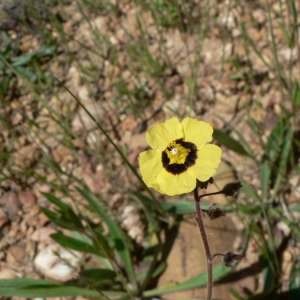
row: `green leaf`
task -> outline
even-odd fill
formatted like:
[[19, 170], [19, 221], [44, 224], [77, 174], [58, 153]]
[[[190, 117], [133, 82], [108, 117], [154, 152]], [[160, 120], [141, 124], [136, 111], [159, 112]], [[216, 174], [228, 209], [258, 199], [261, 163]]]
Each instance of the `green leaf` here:
[[32, 59], [40, 58], [46, 56], [53, 55], [54, 52], [56, 48], [55, 46], [42, 46], [39, 50], [21, 55], [13, 58], [12, 61], [12, 66], [15, 67], [19, 67], [24, 66], [30, 64]]
[[293, 105], [298, 106], [296, 105], [300, 105], [300, 84], [298, 82], [294, 82], [292, 92], [292, 101]]
[[289, 126], [288, 120], [284, 118], [282, 120], [281, 118], [273, 128], [271, 133], [268, 138], [268, 140], [265, 146], [265, 152], [267, 156], [267, 157], [271, 162], [275, 162], [275, 161], [278, 157], [280, 153], [284, 138], [285, 133]]
[[50, 211], [50, 210], [44, 207], [40, 208], [43, 212], [49, 219], [60, 227], [72, 230], [76, 230], [81, 232], [84, 228], [80, 221], [80, 220], [76, 214], [72, 211], [63, 211], [61, 210], [57, 212]]
[[300, 203], [295, 204], [289, 206], [289, 211], [300, 212]]
[[[149, 297], [157, 295], [162, 295], [162, 294], [191, 289], [203, 286], [205, 286], [207, 282], [207, 276], [206, 272], [205, 272], [186, 281], [178, 284], [174, 284], [173, 286], [161, 287], [152, 290], [146, 291], [143, 294], [144, 297]], [[227, 268], [223, 265], [219, 265], [213, 268], [213, 276], [215, 282], [231, 272], [231, 269]]]
[[291, 30], [290, 38], [289, 40], [288, 47], [290, 48], [294, 48], [296, 44], [297, 30], [297, 26], [293, 26]]
[[241, 296], [240, 295], [235, 289], [231, 288], [229, 290], [231, 295], [233, 295], [236, 299], [241, 300], [245, 300], [247, 299]]
[[3, 80], [2, 80], [0, 84], [0, 88], [3, 94], [6, 94], [8, 92], [9, 86], [9, 85], [11, 78], [10, 76], [5, 76]]
[[241, 189], [243, 192], [251, 198], [259, 203], [261, 203], [261, 200], [259, 196], [253, 186], [252, 186], [245, 181], [243, 179], [242, 182], [243, 187]]
[[99, 269], [94, 268], [96, 269], [89, 269], [80, 271], [79, 276], [94, 280], [100, 281], [105, 280], [112, 280], [116, 278], [117, 274], [115, 271], [108, 269], [97, 268]]
[[289, 44], [290, 40], [290, 37], [288, 32], [286, 28], [282, 22], [279, 22], [278, 25], [282, 32], [285, 40], [286, 44]]
[[29, 279], [25, 278], [23, 279], [6, 279], [0, 280], [0, 295], [7, 297], [21, 297], [33, 299], [33, 298], [40, 297], [46, 298], [47, 297], [61, 297], [74, 296], [99, 297], [103, 294], [110, 298], [115, 297], [119, 297], [126, 294], [124, 292], [104, 291], [91, 290], [77, 287], [73, 286], [63, 285], [52, 281], [48, 281], [35, 279]]
[[85, 242], [75, 239], [71, 237], [66, 236], [60, 233], [56, 233], [51, 235], [51, 238], [64, 247], [72, 249], [77, 251], [90, 253], [94, 254], [99, 255], [99, 251], [96, 249], [91, 245]]
[[56, 212], [50, 211], [49, 209], [42, 207], [41, 209], [42, 211], [47, 217], [50, 221], [54, 223], [60, 227], [68, 229], [71, 229], [72, 225], [69, 224], [69, 222], [65, 222], [61, 217], [61, 214]]
[[41, 193], [47, 198], [47, 200], [54, 204], [58, 207], [65, 211], [69, 211], [71, 210], [70, 206], [66, 204], [56, 197], [48, 193], [44, 192]]
[[24, 66], [28, 64], [34, 56], [34, 52], [30, 53], [26, 53], [22, 55], [12, 58], [12, 66], [17, 68], [18, 67]]
[[[0, 53], [1, 55], [1, 56], [5, 57], [6, 56], [10, 53], [12, 49], [11, 44], [11, 42], [8, 36], [3, 32], [4, 36], [1, 37], [5, 37], [6, 41], [8, 42], [6, 46], [6, 47], [3, 52]], [[1, 68], [1, 63], [0, 66]]]
[[109, 216], [93, 198], [86, 192], [78, 188], [77, 189], [85, 199], [86, 199], [93, 209], [107, 225], [108, 227], [114, 243], [114, 246], [119, 253], [122, 258], [125, 268], [131, 283], [137, 288], [137, 284], [130, 252], [124, 237], [124, 233], [114, 220], [112, 220]]
[[276, 179], [273, 187], [272, 200], [276, 197], [281, 186], [281, 183], [286, 177], [287, 170], [288, 160], [290, 156], [291, 152], [293, 137], [293, 130], [290, 123], [287, 121], [285, 125], [283, 139], [282, 137], [282, 142], [281, 151], [278, 164], [277, 165]]
[[276, 218], [281, 220], [285, 222], [295, 235], [299, 240], [300, 238], [300, 229], [298, 224], [296, 224], [285, 217], [281, 211], [280, 213], [277, 209], [272, 208], [270, 211]]
[[165, 262], [161, 262], [157, 267], [152, 274], [152, 277], [153, 279], [159, 276], [165, 271], [167, 267], [167, 263]]
[[261, 171], [261, 177], [262, 191], [262, 195], [265, 202], [267, 198], [268, 198], [270, 189], [269, 188], [270, 183], [271, 169], [269, 161], [265, 160], [261, 163], [260, 167]]
[[214, 129], [213, 136], [220, 144], [233, 151], [237, 153], [242, 155], [249, 156], [249, 155], [241, 143], [231, 137], [230, 136], [230, 135], [220, 130], [216, 129]]
[[[180, 200], [182, 201], [168, 202], [162, 202], [161, 205], [164, 210], [169, 213], [180, 215], [185, 214], [190, 214], [195, 212], [195, 205], [194, 201], [189, 200], [191, 201]], [[211, 203], [203, 202], [201, 202], [201, 209], [206, 210], [207, 210]], [[220, 208], [224, 211], [232, 211], [232, 207], [228, 206], [220, 206]]]
[[297, 36], [298, 24], [298, 12], [294, 0], [288, 0], [289, 10], [291, 11], [292, 19], [292, 26], [289, 27], [289, 31], [291, 32], [290, 39], [289, 43], [288, 44], [289, 48], [294, 48], [296, 44], [298, 35]]
[[42, 208], [43, 212], [55, 223], [59, 226], [65, 228], [73, 230], [77, 230], [82, 231], [84, 227], [83, 226], [80, 219], [70, 206], [63, 202], [61, 200], [54, 196], [50, 194], [46, 193], [42, 193], [49, 201], [57, 206], [57, 207], [61, 209], [57, 212], [53, 212], [49, 210], [46, 208]]
[[21, 67], [16, 67], [15, 69], [18, 74], [23, 76], [27, 78], [29, 81], [34, 82], [35, 82], [37, 78], [36, 74], [26, 68], [24, 68], [20, 66]]
[[231, 74], [233, 75], [229, 75], [230, 80], [235, 81], [239, 81], [243, 79], [243, 76], [239, 74]]
[[294, 264], [291, 270], [290, 277], [290, 290], [292, 295], [291, 296], [292, 298], [290, 299], [300, 299], [300, 271], [299, 262], [295, 264]]
[[92, 232], [94, 241], [93, 243], [95, 248], [98, 250], [99, 255], [112, 259], [114, 258], [114, 252], [112, 248], [109, 244], [109, 238], [101, 233], [100, 230], [93, 228]]
[[[151, 274], [149, 274], [148, 275], [150, 267], [145, 267], [145, 269], [143, 269], [137, 274], [137, 278], [139, 281], [140, 282], [144, 282], [146, 277], [150, 275], [150, 278], [153, 279], [157, 278], [159, 276], [164, 272], [167, 267], [167, 263], [166, 262], [162, 262], [158, 264], [158, 266], [152, 270]], [[144, 260], [145, 263], [148, 262], [148, 265], [150, 261], [149, 258], [146, 262], [146, 260]]]
[[[158, 202], [154, 201], [150, 198], [140, 193], [136, 192], [137, 193], [128, 193], [129, 197], [138, 203], [142, 207], [148, 222], [148, 228], [150, 235], [155, 234], [156, 238], [156, 242], [152, 243], [148, 249], [151, 248], [155, 250], [151, 253], [149, 258], [144, 254], [144, 261], [148, 259], [148, 263], [150, 260], [150, 264], [148, 264], [148, 268], [146, 268], [141, 272], [137, 276], [137, 278], [140, 283], [140, 289], [146, 289], [150, 280], [156, 277], [158, 261], [163, 247], [161, 240], [161, 228], [160, 224], [157, 219], [158, 212], [161, 216], [162, 209], [161, 205], [157, 205]], [[156, 244], [153, 248], [153, 244]]]
[[[281, 118], [274, 127], [269, 137], [265, 147], [265, 154], [263, 158], [262, 164], [267, 170], [267, 178], [263, 178], [263, 191], [264, 199], [269, 198], [269, 190], [272, 189], [273, 190], [271, 199], [268, 199], [271, 201], [275, 198], [280, 187], [281, 183], [286, 176], [286, 172], [287, 168], [288, 160], [290, 156], [293, 138], [293, 130], [289, 121], [287, 118]], [[273, 185], [269, 186], [271, 177], [273, 180]]]
[[248, 215], [256, 215], [260, 213], [261, 213], [262, 209], [261, 211], [261, 206], [256, 206], [252, 204], [248, 205], [250, 204], [245, 205], [241, 204], [238, 203], [237, 206], [237, 211], [241, 211], [243, 214]]
[[263, 270], [263, 275], [264, 281], [263, 279], [264, 284], [263, 291], [264, 294], [268, 294], [273, 290], [274, 286], [274, 281], [275, 275], [273, 269], [271, 265], [271, 262], [267, 260], [266, 262], [266, 266]]
[[[194, 201], [178, 201], [174, 202], [165, 202], [161, 203], [162, 208], [167, 212], [170, 213], [179, 215], [184, 214], [194, 213], [195, 211], [195, 206]], [[201, 207], [202, 205], [204, 203], [201, 203]]]

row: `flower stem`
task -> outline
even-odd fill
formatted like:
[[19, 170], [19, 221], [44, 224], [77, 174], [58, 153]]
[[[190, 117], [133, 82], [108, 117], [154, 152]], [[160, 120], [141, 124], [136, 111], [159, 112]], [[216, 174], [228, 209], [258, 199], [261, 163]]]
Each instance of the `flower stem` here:
[[[205, 194], [198, 196], [198, 190], [197, 193], [198, 198], [197, 199], [199, 203], [200, 199], [204, 197], [205, 196], [210, 196], [214, 195], [223, 194], [223, 192], [221, 191], [214, 192]], [[196, 188], [197, 190], [197, 187]], [[194, 192], [195, 194], [195, 191]]]
[[200, 199], [205, 195], [201, 195], [199, 198], [198, 191], [198, 187], [196, 187], [194, 191], [195, 209], [196, 209], [195, 216], [195, 220], [198, 226], [202, 241], [206, 258], [207, 270], [207, 275], [208, 279], [207, 284], [207, 293], [206, 300], [211, 300], [212, 298], [213, 281], [212, 270], [212, 257], [211, 252], [206, 233], [204, 225], [203, 220], [202, 212], [200, 206]]
[[212, 261], [215, 257], [220, 256], [224, 257], [226, 255], [223, 253], [215, 253], [212, 257]]

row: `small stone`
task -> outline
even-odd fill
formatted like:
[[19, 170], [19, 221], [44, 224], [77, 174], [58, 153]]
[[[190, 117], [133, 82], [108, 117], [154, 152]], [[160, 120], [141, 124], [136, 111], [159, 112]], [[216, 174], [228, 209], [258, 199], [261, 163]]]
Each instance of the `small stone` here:
[[0, 271], [0, 280], [5, 279], [11, 279], [16, 278], [16, 275], [14, 271], [10, 269], [3, 269], [1, 270]]
[[110, 205], [112, 209], [117, 209], [121, 205], [123, 201], [122, 194], [120, 193], [115, 193], [111, 198]]
[[35, 256], [36, 252], [36, 243], [33, 241], [27, 240], [26, 247], [26, 253], [29, 260], [30, 258], [30, 262], [32, 262]]
[[[76, 255], [75, 251], [70, 252], [63, 248], [56, 245], [49, 245], [49, 246], [40, 251], [34, 260], [34, 264], [37, 269], [42, 272], [44, 276], [60, 281], [64, 281], [68, 280], [72, 278], [76, 271], [75, 269], [78, 264], [80, 259], [79, 254]], [[68, 261], [68, 264], [67, 264], [63, 261]], [[55, 254], [55, 253], [59, 253], [59, 256]]]
[[[83, 108], [80, 108], [78, 112], [74, 117], [73, 121], [72, 122], [72, 126], [73, 130], [77, 132], [77, 131], [86, 130], [84, 131], [90, 130], [94, 128], [96, 128], [96, 124], [86, 112]], [[92, 104], [87, 104], [85, 107], [88, 112], [96, 119], [96, 121], [100, 122], [104, 116], [104, 113], [102, 108], [101, 103], [90, 103]]]
[[282, 236], [287, 237], [289, 236], [291, 232], [291, 228], [284, 222], [283, 221], [279, 221], [276, 225], [277, 229], [281, 231], [280, 232], [284, 235]]
[[257, 23], [261, 24], [265, 23], [267, 19], [266, 13], [267, 12], [262, 9], [258, 9], [254, 10], [252, 14], [253, 16], [253, 17]]
[[13, 245], [8, 249], [7, 256], [7, 263], [11, 265], [16, 267], [20, 267], [24, 265], [25, 264], [26, 256], [26, 249], [24, 245], [22, 244], [15, 244], [17, 245]]
[[38, 217], [38, 222], [39, 226], [44, 226], [47, 222], [48, 224], [49, 220], [47, 216], [42, 212], [41, 212]]
[[17, 150], [17, 152], [13, 154], [12, 159], [15, 164], [19, 167], [23, 169], [31, 167], [34, 167], [42, 155], [40, 149], [39, 150], [35, 144], [31, 144], [26, 146], [25, 146]]
[[34, 227], [38, 225], [39, 225], [39, 216], [41, 212], [40, 207], [38, 204], [34, 204], [33, 206], [29, 207], [26, 208], [28, 209], [24, 209], [23, 219], [25, 220], [28, 226], [30, 226]]
[[293, 62], [297, 61], [298, 57], [298, 47], [290, 48], [287, 47], [279, 51], [279, 55], [280, 55], [284, 63], [286, 61], [289, 62]]
[[[37, 273], [31, 270], [30, 271], [25, 273], [23, 277], [24, 278], [39, 279], [40, 277], [41, 276]], [[37, 299], [36, 297], [35, 299]], [[42, 299], [44, 299], [43, 297]]]
[[29, 207], [33, 206], [36, 202], [36, 197], [32, 190], [30, 189], [25, 189], [27, 190], [22, 190], [18, 192], [18, 196], [20, 201], [23, 205], [25, 207]]
[[21, 123], [22, 119], [23, 119], [23, 115], [22, 114], [18, 112], [14, 112], [11, 118], [12, 125], [15, 126]]
[[52, 152], [53, 157], [55, 162], [60, 163], [66, 158], [64, 157], [71, 156], [70, 150], [62, 145], [58, 145], [57, 148], [53, 149]]
[[17, 214], [17, 213], [21, 207], [21, 203], [16, 193], [12, 191], [10, 191], [5, 193], [4, 193], [2, 197], [2, 204], [4, 207], [9, 217], [11, 217]]
[[38, 228], [36, 231], [35, 230], [31, 236], [31, 238], [33, 241], [40, 242], [50, 241], [51, 240], [50, 235], [56, 232], [57, 231], [53, 228], [49, 227], [41, 227], [43, 228]]
[[122, 213], [121, 217], [122, 221], [122, 227], [125, 228], [131, 238], [135, 240], [139, 243], [143, 240], [143, 234], [144, 228], [139, 211], [137, 207], [133, 205], [129, 205], [122, 209]]
[[6, 216], [1, 216], [0, 219], [0, 229], [2, 229], [2, 227], [6, 226], [9, 222], [9, 218]]
[[88, 101], [90, 97], [89, 96], [89, 92], [87, 87], [85, 86], [81, 86], [78, 91], [78, 97], [81, 101], [85, 102], [83, 101]]

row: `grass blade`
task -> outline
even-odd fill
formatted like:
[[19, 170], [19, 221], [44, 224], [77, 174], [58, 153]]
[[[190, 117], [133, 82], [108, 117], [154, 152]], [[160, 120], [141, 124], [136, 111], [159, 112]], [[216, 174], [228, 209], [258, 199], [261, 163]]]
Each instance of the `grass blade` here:
[[94, 247], [90, 244], [87, 243], [64, 235], [60, 233], [56, 233], [51, 235], [51, 238], [57, 242], [59, 244], [64, 247], [72, 249], [77, 251], [90, 253], [98, 255], [100, 255], [99, 251]]
[[48, 297], [58, 297], [77, 296], [96, 297], [100, 298], [101, 294], [111, 299], [114, 298], [119, 297], [125, 294], [124, 292], [102, 291], [92, 290], [71, 286], [61, 284], [51, 281], [42, 280], [34, 279], [21, 279], [6, 279], [0, 280], [0, 295], [7, 297], [17, 297], [32, 298], [41, 297], [45, 298]]
[[137, 282], [134, 271], [130, 252], [124, 239], [124, 234], [121, 229], [114, 220], [112, 220], [109, 216], [93, 198], [86, 192], [78, 188], [78, 190], [83, 197], [88, 201], [92, 208], [107, 225], [113, 240], [115, 249], [119, 252], [124, 264], [128, 277], [130, 281], [134, 286], [137, 291]]
[[[191, 289], [203, 286], [205, 286], [207, 282], [207, 273], [203, 273], [199, 275], [194, 277], [193, 278], [181, 283], [166, 287], [159, 288], [152, 290], [144, 292], [144, 297], [148, 297], [156, 295], [160, 295], [173, 292], [180, 291], [187, 289]], [[223, 265], [219, 265], [213, 268], [213, 276], [215, 281], [218, 280], [226, 275], [231, 272], [231, 269], [227, 268]]]
[[242, 145], [241, 143], [234, 139], [228, 134], [221, 130], [215, 129], [214, 128], [213, 136], [220, 144], [233, 151], [237, 153], [242, 155], [249, 156], [248, 152], [245, 149]]

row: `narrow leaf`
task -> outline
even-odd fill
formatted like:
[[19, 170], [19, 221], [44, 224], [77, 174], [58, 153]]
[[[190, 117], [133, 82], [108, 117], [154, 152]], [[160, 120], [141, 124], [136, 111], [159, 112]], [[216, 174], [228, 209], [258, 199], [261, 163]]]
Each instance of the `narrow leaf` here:
[[93, 209], [107, 225], [114, 242], [116, 248], [120, 254], [123, 260], [124, 265], [131, 283], [137, 287], [137, 283], [134, 271], [130, 252], [126, 242], [125, 243], [124, 234], [121, 229], [114, 220], [112, 220], [109, 216], [93, 198], [86, 192], [78, 188], [77, 189], [81, 194], [89, 203]]
[[49, 219], [60, 227], [72, 230], [76, 230], [82, 232], [83, 228], [84, 228], [80, 221], [80, 220], [77, 215], [75, 215], [73, 211], [66, 212], [64, 211], [54, 212], [44, 207], [40, 208], [43, 212]]
[[111, 299], [115, 299], [125, 294], [124, 292], [104, 291], [91, 290], [77, 287], [73, 286], [64, 285], [51, 281], [42, 280], [36, 279], [6, 279], [0, 280], [0, 295], [7, 297], [21, 297], [33, 299], [33, 298], [40, 297], [44, 298], [49, 297], [61, 297], [74, 296], [99, 297], [99, 299], [102, 294]]
[[63, 210], [69, 211], [71, 208], [66, 204], [56, 197], [48, 193], [42, 192], [42, 193], [47, 199], [47, 200], [51, 202]]
[[108, 269], [103, 269], [99, 268], [97, 269], [92, 269], [82, 270], [79, 274], [79, 276], [82, 276], [90, 279], [97, 280], [113, 280], [117, 275], [115, 271]]
[[[195, 206], [194, 201], [189, 201], [179, 200], [181, 201], [171, 202], [162, 202], [161, 205], [162, 207], [166, 212], [179, 215], [184, 214], [190, 214], [195, 212]], [[211, 203], [205, 202], [201, 202], [201, 209], [207, 210]], [[220, 206], [220, 208], [224, 211], [232, 211], [232, 207], [228, 206]]]
[[214, 129], [213, 136], [220, 144], [233, 151], [239, 154], [243, 155], [248, 156], [248, 154], [246, 150], [244, 148], [241, 143], [234, 139], [228, 134], [220, 130], [216, 129]]
[[290, 290], [293, 296], [291, 299], [300, 299], [300, 270], [299, 263], [294, 265], [293, 266], [291, 270], [290, 277]]
[[98, 255], [99, 255], [99, 251], [96, 249], [91, 245], [85, 242], [75, 239], [71, 237], [66, 236], [60, 233], [56, 233], [51, 235], [51, 238], [64, 247], [72, 249], [77, 251], [95, 254]]
[[[172, 286], [158, 288], [153, 290], [145, 291], [143, 295], [145, 297], [150, 297], [156, 295], [160, 295], [173, 292], [180, 291], [188, 289], [192, 289], [198, 287], [205, 286], [207, 282], [207, 276], [206, 272], [205, 272], [186, 281], [178, 284], [175, 284]], [[226, 267], [222, 265], [219, 265], [213, 268], [213, 276], [215, 282], [231, 272], [231, 269]]]

